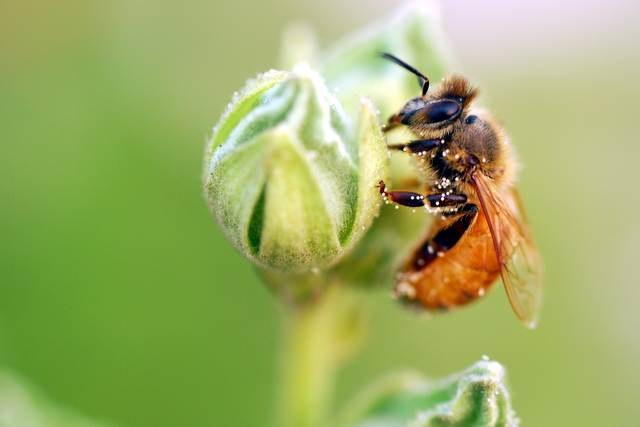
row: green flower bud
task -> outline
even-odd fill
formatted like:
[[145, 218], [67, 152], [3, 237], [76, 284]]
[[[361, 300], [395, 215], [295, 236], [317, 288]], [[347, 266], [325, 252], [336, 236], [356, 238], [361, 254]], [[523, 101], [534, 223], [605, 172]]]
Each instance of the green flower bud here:
[[205, 196], [216, 219], [230, 241], [244, 255], [263, 269], [288, 272], [320, 271], [338, 260], [367, 231], [378, 211], [381, 201], [375, 184], [387, 174], [388, 156], [372, 104], [362, 100], [359, 127], [354, 126], [334, 96], [328, 91], [319, 75], [305, 65], [297, 65], [291, 73], [271, 72], [248, 84], [222, 117], [207, 148], [205, 162]]
[[340, 418], [335, 424], [340, 427], [389, 426], [409, 426], [420, 427], [456, 426], [516, 427], [520, 422], [512, 409], [508, 390], [505, 385], [505, 370], [499, 363], [483, 359], [461, 373], [439, 381], [427, 381], [417, 373], [396, 374], [381, 381], [368, 389], [366, 393], [347, 407]]

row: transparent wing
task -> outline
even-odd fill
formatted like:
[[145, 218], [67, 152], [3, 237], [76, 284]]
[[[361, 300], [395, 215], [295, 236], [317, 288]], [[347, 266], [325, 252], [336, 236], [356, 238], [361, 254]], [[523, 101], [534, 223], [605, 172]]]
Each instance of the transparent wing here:
[[522, 323], [529, 328], [535, 327], [542, 299], [543, 288], [542, 283], [542, 262], [534, 241], [530, 227], [519, 196], [515, 187], [511, 188], [507, 194], [502, 194], [491, 179], [486, 177], [481, 173], [477, 172], [472, 175], [472, 180], [487, 220], [500, 266], [502, 279], [510, 302], [515, 313]]

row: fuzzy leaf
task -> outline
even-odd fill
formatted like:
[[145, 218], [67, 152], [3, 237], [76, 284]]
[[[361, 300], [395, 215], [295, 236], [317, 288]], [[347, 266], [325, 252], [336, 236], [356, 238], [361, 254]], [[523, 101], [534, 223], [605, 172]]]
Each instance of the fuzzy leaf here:
[[335, 425], [342, 427], [467, 427], [515, 427], [520, 423], [512, 409], [509, 394], [505, 384], [505, 370], [498, 362], [482, 360], [460, 373], [438, 381], [428, 381], [414, 373], [396, 374], [377, 383], [345, 409], [341, 417]]

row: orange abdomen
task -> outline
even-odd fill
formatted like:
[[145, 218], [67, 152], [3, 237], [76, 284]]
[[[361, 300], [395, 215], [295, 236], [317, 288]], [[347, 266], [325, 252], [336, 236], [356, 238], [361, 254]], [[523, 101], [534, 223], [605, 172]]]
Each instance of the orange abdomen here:
[[443, 227], [443, 221], [436, 222], [431, 228], [427, 242], [419, 247], [415, 254], [409, 260], [395, 289], [398, 295], [411, 301], [418, 301], [428, 309], [445, 309], [463, 305], [483, 295], [493, 284], [500, 273], [500, 269], [493, 242], [484, 213], [480, 209], [475, 219], [454, 246], [448, 250], [439, 252], [422, 267], [417, 260], [425, 250], [433, 238]]

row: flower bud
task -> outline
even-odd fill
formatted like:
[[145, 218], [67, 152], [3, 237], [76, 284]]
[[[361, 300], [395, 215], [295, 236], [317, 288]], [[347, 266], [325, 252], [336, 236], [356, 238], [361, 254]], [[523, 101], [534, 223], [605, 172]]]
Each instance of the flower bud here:
[[362, 102], [359, 128], [353, 125], [334, 96], [328, 91], [320, 77], [306, 65], [297, 65], [291, 73], [273, 71], [248, 84], [228, 109], [215, 129], [206, 151], [205, 168], [205, 196], [216, 219], [230, 241], [245, 256], [264, 269], [293, 272], [318, 271], [333, 263], [365, 233], [378, 211], [380, 200], [375, 184], [386, 175], [388, 157], [371, 102]]

